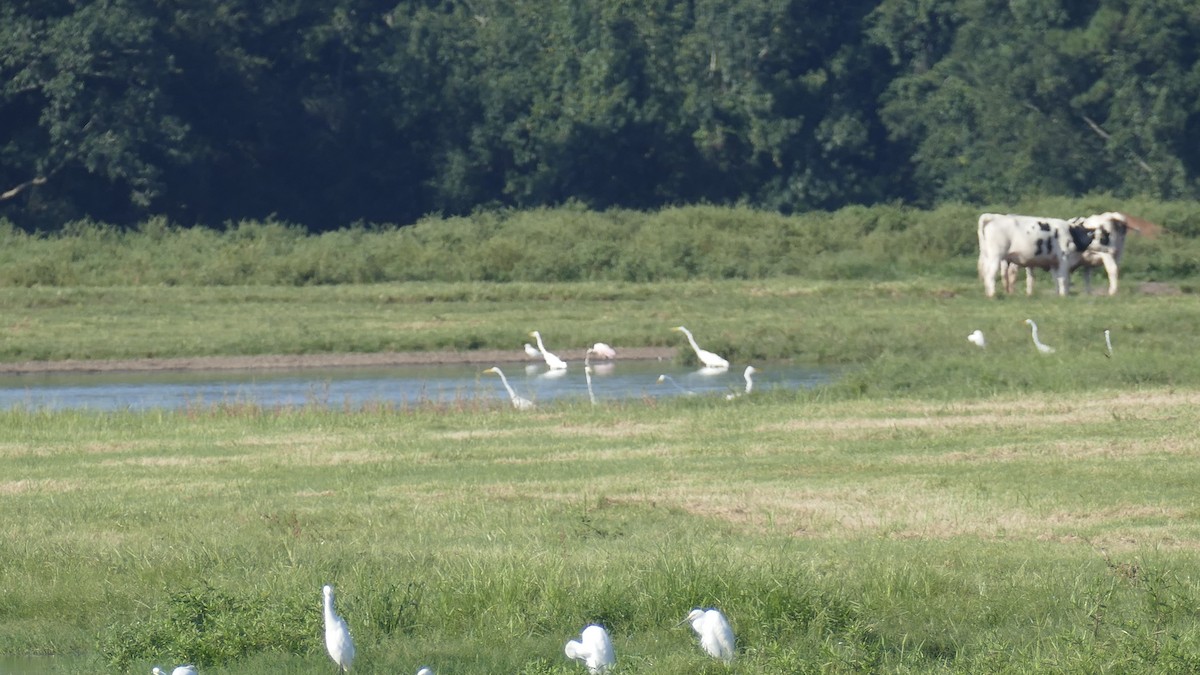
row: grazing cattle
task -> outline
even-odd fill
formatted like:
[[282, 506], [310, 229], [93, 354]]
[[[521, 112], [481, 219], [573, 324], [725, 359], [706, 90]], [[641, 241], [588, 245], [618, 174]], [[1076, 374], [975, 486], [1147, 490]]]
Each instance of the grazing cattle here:
[[[1116, 295], [1118, 288], [1119, 266], [1128, 229], [1153, 237], [1161, 231], [1161, 226], [1118, 212], [1107, 212], [1083, 218], [1075, 218], [1068, 222], [1092, 231], [1093, 239], [1089, 246], [1083, 250], [1077, 262], [1072, 265], [1072, 271], [1080, 266], [1084, 269], [1085, 293], [1090, 293], [1092, 267], [1104, 267], [1109, 281], [1108, 295]], [[1016, 265], [1006, 264], [1002, 267], [1006, 291], [1011, 293], [1015, 285], [1017, 272]], [[1026, 267], [1026, 291], [1028, 296], [1033, 294], [1033, 270]]]
[[1094, 234], [1083, 227], [1061, 219], [985, 213], [980, 216], [978, 223], [978, 236], [980, 248], [978, 271], [984, 283], [987, 297], [994, 297], [997, 274], [1004, 271], [1007, 284], [1007, 270], [1001, 269], [1007, 263], [1050, 270], [1056, 281], [1059, 295], [1067, 295], [1069, 287], [1069, 272], [1079, 261], [1081, 252], [1091, 244]]

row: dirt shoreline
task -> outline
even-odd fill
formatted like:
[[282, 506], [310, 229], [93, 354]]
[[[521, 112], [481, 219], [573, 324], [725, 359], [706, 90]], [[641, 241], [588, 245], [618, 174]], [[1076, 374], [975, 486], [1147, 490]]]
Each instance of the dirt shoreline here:
[[[94, 360], [33, 361], [0, 364], [0, 374], [135, 372], [198, 371], [203, 370], [246, 370], [400, 366], [408, 365], [455, 364], [473, 364], [484, 365], [531, 361], [523, 350], [477, 350], [470, 351], [355, 353], [325, 354], [220, 356]], [[617, 357], [623, 360], [672, 360], [678, 351], [674, 348], [658, 347], [622, 348]], [[560, 352], [560, 356], [566, 356], [569, 352]]]

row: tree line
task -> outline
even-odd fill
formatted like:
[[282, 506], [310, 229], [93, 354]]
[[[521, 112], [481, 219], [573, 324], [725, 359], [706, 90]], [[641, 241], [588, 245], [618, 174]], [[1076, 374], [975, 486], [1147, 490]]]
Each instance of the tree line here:
[[608, 0], [389, 0], [10, 0], [0, 7], [0, 217], [25, 230], [53, 231], [79, 218], [129, 225], [157, 215], [188, 227], [275, 217], [319, 233], [357, 222], [409, 224], [428, 214], [575, 204], [594, 209], [651, 209], [682, 203], [739, 204], [786, 213], [876, 203], [1011, 202], [1034, 195], [1108, 194], [1166, 199], [1200, 198], [1200, 11], [1191, 0]]

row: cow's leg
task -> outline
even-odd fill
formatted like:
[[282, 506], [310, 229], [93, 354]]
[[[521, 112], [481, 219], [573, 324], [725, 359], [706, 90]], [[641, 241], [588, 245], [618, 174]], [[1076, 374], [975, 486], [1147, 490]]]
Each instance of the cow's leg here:
[[1083, 274], [1085, 285], [1085, 295], [1091, 295], [1091, 284], [1092, 268], [1088, 265], [1085, 264], [1083, 267]]
[[996, 275], [1000, 272], [1001, 260], [996, 258], [986, 257], [981, 257], [979, 263], [980, 274], [984, 284], [986, 296], [990, 298], [995, 296]]
[[1032, 296], [1034, 287], [1034, 272], [1033, 268], [1026, 268], [1026, 290], [1027, 296]]
[[1109, 281], [1109, 296], [1117, 294], [1118, 285], [1119, 267], [1117, 261], [1111, 256], [1104, 256], [1103, 262]]
[[1061, 297], [1069, 294], [1069, 281], [1070, 269], [1069, 264], [1065, 256], [1060, 259], [1057, 267], [1053, 273], [1055, 278], [1058, 293]]
[[1017, 265], [1008, 261], [1002, 261], [1000, 265], [1000, 275], [1003, 280], [1004, 288], [1006, 294], [1012, 294], [1014, 290], [1017, 272]]

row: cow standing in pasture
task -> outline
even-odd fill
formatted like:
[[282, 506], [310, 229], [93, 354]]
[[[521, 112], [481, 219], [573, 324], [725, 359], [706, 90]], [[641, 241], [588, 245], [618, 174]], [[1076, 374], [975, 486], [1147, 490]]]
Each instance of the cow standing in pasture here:
[[[1118, 288], [1119, 268], [1128, 229], [1151, 237], [1155, 236], [1163, 229], [1156, 224], [1118, 212], [1107, 212], [1083, 218], [1075, 218], [1067, 222], [1086, 228], [1093, 233], [1092, 242], [1083, 251], [1071, 271], [1079, 267], [1083, 268], [1086, 294], [1090, 294], [1092, 268], [1104, 266], [1109, 282], [1108, 295], [1116, 295]], [[1016, 283], [1017, 265], [1006, 263], [1002, 267], [1006, 291], [1012, 293]], [[1033, 295], [1033, 269], [1026, 267], [1026, 295]]]
[[1003, 270], [1006, 283], [1008, 275], [1005, 265], [1012, 264], [1050, 270], [1056, 281], [1059, 296], [1068, 294], [1070, 270], [1079, 264], [1082, 251], [1088, 248], [1095, 235], [1084, 227], [1061, 219], [985, 213], [980, 216], [978, 223], [978, 235], [980, 247], [978, 270], [988, 297], [994, 297], [996, 278]]

